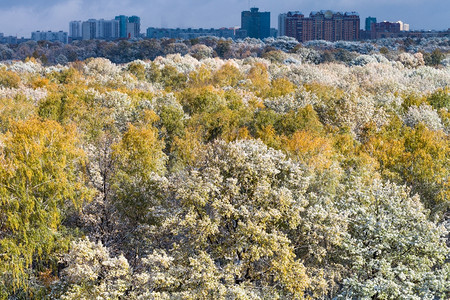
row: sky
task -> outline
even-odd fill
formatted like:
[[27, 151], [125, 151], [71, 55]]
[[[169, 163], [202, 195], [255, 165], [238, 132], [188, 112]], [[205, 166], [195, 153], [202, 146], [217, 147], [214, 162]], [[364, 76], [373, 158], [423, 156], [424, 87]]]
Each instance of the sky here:
[[29, 38], [32, 31], [41, 30], [68, 31], [70, 20], [86, 20], [90, 18], [101, 19], [112, 19], [119, 14], [141, 16], [141, 31], [145, 33], [146, 27], [193, 28], [214, 28], [240, 26], [240, 12], [251, 7], [259, 7], [261, 11], [271, 11], [271, 27], [277, 28], [277, 18], [280, 13], [291, 11], [300, 11], [307, 16], [313, 10], [329, 9], [337, 11], [355, 11], [359, 13], [362, 27], [367, 16], [375, 16], [378, 22], [386, 20], [394, 22], [399, 20], [409, 24], [411, 29], [442, 30], [450, 28], [450, 0], [303, 0], [136, 0], [0, 0], [0, 33], [21, 37]]

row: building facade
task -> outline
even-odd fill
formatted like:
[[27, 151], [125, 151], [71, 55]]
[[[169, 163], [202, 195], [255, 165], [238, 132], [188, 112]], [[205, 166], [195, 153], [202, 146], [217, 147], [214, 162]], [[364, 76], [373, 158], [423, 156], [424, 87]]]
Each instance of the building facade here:
[[119, 23], [119, 38], [139, 38], [140, 36], [140, 17], [136, 16], [133, 16], [129, 17], [124, 15], [120, 15], [115, 17], [115, 18]]
[[400, 32], [401, 32], [400, 27], [400, 23], [396, 22], [395, 23], [386, 21], [381, 22], [377, 23], [372, 23], [371, 25], [370, 38], [372, 39], [391, 38], [398, 37]]
[[398, 23], [400, 24], [400, 31], [409, 31], [409, 24], [403, 22], [399, 20], [400, 21], [395, 22]]
[[259, 8], [251, 8], [251, 11], [243, 11], [241, 14], [241, 29], [246, 31], [248, 37], [262, 39], [266, 38], [270, 36], [270, 12], [259, 12]]
[[233, 39], [238, 37], [239, 28], [227, 28], [213, 29], [215, 28], [207, 29], [200, 28], [196, 29], [190, 28], [184, 29], [176, 28], [178, 29], [162, 28], [158, 28], [151, 27], [147, 28], [146, 37], [149, 38], [159, 39], [163, 38], [182, 39], [184, 40], [193, 39], [200, 37], [209, 36], [213, 36], [223, 38], [231, 38]]
[[318, 12], [311, 12], [309, 17], [305, 17], [301, 12], [288, 12], [284, 18], [284, 31], [286, 36], [292, 37], [296, 38], [299, 42], [304, 42], [312, 40], [321, 40], [334, 41], [343, 40], [352, 41], [359, 40], [359, 34], [360, 20], [359, 15], [355, 12], [348, 12], [344, 13], [327, 10], [323, 10]]
[[296, 12], [289, 12], [287, 13], [285, 18], [284, 19], [284, 24], [282, 24], [284, 27], [284, 36], [294, 37], [298, 40], [302, 40], [303, 27], [303, 23], [302, 21], [304, 18], [304, 14], [298, 11], [294, 11]]
[[286, 36], [286, 23], [287, 13], [281, 13], [283, 14], [279, 14], [278, 19], [278, 36]]
[[141, 27], [140, 29], [141, 22], [139, 17], [135, 16], [132, 16], [128, 18], [127, 29], [127, 38], [138, 38], [140, 37]]
[[71, 21], [69, 24], [69, 37], [73, 40], [89, 40], [93, 39], [110, 40], [114, 40], [120, 38], [136, 38], [140, 37], [140, 18], [136, 16], [129, 17], [121, 15], [112, 20], [98, 19], [90, 19], [86, 21]]
[[73, 40], [78, 40], [82, 39], [82, 21], [71, 21], [69, 24], [69, 37]]
[[120, 15], [115, 17], [115, 20], [119, 21], [119, 37], [122, 38], [126, 38], [127, 36], [127, 29], [128, 17], [124, 15]]
[[66, 44], [68, 43], [68, 34], [67, 32], [59, 31], [58, 32], [52, 31], [36, 31], [31, 33], [31, 40], [38, 41], [39, 41], [60, 42]]
[[365, 31], [367, 32], [371, 31], [371, 24], [373, 24], [377, 23], [377, 19], [374, 17], [370, 17], [370, 16], [365, 19]]
[[95, 39], [113, 40], [119, 38], [119, 21], [115, 20], [109, 20], [99, 19], [101, 20], [96, 20], [96, 28]]
[[88, 40], [95, 39], [97, 30], [96, 29], [97, 21], [94, 19], [89, 19], [89, 20], [82, 22], [82, 40]]

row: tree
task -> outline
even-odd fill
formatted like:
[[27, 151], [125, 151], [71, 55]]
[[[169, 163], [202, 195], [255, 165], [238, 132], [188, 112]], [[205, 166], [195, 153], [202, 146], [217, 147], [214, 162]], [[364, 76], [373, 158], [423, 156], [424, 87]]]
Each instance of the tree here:
[[[309, 282], [302, 264], [295, 256], [293, 247], [286, 233], [290, 229], [296, 228], [299, 223], [300, 212], [305, 205], [304, 193], [308, 185], [308, 177], [302, 167], [285, 158], [283, 153], [268, 148], [260, 142], [243, 140], [227, 144], [220, 141], [213, 143], [194, 167], [183, 170], [171, 178], [168, 188], [168, 215], [160, 230], [160, 242], [179, 265], [177, 268], [190, 268], [191, 258], [202, 257], [210, 263], [209, 272], [203, 276], [218, 276], [226, 285], [258, 291], [257, 294], [297, 298], [301, 297]], [[182, 292], [190, 287], [183, 285], [170, 285], [170, 291]]]
[[44, 271], [48, 269], [55, 273], [57, 260], [54, 253], [67, 247], [68, 236], [61, 223], [70, 208], [80, 208], [82, 202], [89, 197], [88, 189], [85, 187], [82, 169], [84, 162], [83, 153], [78, 146], [78, 140], [75, 127], [63, 127], [53, 121], [41, 121], [32, 119], [27, 121], [21, 121], [13, 123], [8, 132], [0, 136], [1, 145], [0, 150], [0, 251], [0, 272], [1, 276], [0, 293], [14, 293], [27, 290], [39, 270]]
[[448, 297], [449, 273], [449, 263], [444, 261], [450, 252], [442, 238], [447, 231], [428, 219], [428, 213], [420, 202], [419, 197], [410, 197], [406, 188], [390, 183], [375, 181], [371, 186], [367, 187], [358, 182], [351, 183], [351, 187], [342, 202], [348, 221], [348, 236], [342, 245], [344, 252], [344, 259], [348, 261], [352, 274], [343, 281], [343, 287], [340, 293], [340, 298], [345, 299], [353, 298], [364, 299], [443, 299]]
[[215, 49], [216, 52], [219, 57], [224, 58], [230, 52], [232, 41], [230, 41], [220, 40], [220, 42], [219, 40]]
[[6, 68], [2, 67], [1, 69], [0, 67], [0, 86], [8, 88], [18, 88], [20, 83], [21, 83], [21, 78], [15, 73], [11, 71], [7, 71]]
[[248, 79], [250, 79], [252, 84], [252, 87], [255, 92], [258, 96], [264, 95], [269, 88], [270, 86], [269, 74], [266, 66], [262, 63], [255, 63], [250, 70], [248, 75]]
[[54, 285], [52, 293], [54, 297], [66, 300], [75, 299], [91, 299], [95, 298], [104, 299], [122, 299], [130, 284], [130, 269], [127, 259], [122, 255], [115, 257], [111, 257], [109, 250], [101, 242], [95, 243], [86, 238], [71, 243], [71, 250], [65, 255], [63, 259], [67, 266], [62, 273], [61, 281]]
[[243, 77], [238, 67], [230, 63], [225, 63], [220, 69], [216, 71], [213, 77], [215, 84], [216, 85], [220, 87], [226, 86], [230, 86], [232, 87], [236, 86], [239, 81], [243, 79]]
[[152, 194], [151, 189], [154, 189], [153, 183], [155, 175], [164, 173], [166, 157], [162, 151], [163, 147], [163, 143], [158, 140], [157, 131], [150, 125], [140, 128], [130, 125], [128, 130], [124, 134], [120, 142], [112, 146], [113, 151], [112, 156], [115, 166], [115, 173], [111, 179], [114, 192], [113, 200], [124, 218], [125, 217], [134, 225], [145, 222], [152, 223], [153, 216], [142, 212], [147, 212], [154, 205], [150, 200]]
[[445, 57], [443, 53], [438, 49], [436, 49], [430, 54], [431, 53], [427, 53], [423, 56], [425, 56], [424, 60], [425, 60], [426, 65], [434, 66], [438, 66], [444, 58]]

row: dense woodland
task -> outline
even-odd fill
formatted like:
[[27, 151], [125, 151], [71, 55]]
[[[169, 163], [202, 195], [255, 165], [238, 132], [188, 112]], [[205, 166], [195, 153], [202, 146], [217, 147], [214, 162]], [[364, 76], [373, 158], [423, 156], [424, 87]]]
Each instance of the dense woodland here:
[[423, 53], [425, 65], [439, 65], [441, 61], [445, 65], [450, 65], [450, 59], [443, 61], [445, 54], [450, 52], [450, 37], [381, 39], [382, 40], [353, 42], [345, 41], [330, 42], [326, 41], [310, 41], [300, 45], [297, 40], [289, 37], [269, 38], [263, 40], [248, 38], [236, 41], [221, 39], [214, 37], [200, 37], [192, 40], [157, 39], [148, 39], [136, 41], [124, 40], [111, 41], [97, 40], [74, 41], [68, 45], [57, 42], [39, 41], [31, 41], [15, 45], [0, 45], [0, 61], [23, 60], [30, 57], [37, 59], [44, 65], [65, 64], [97, 57], [106, 58], [114, 63], [127, 63], [137, 60], [153, 60], [157, 57], [172, 54], [190, 55], [197, 59], [216, 57], [227, 59], [233, 58], [238, 59], [250, 57], [263, 57], [272, 51], [277, 50], [294, 53], [300, 56], [302, 62], [316, 63], [335, 62], [349, 63], [361, 54], [368, 54], [381, 53], [388, 56], [390, 60], [396, 60], [398, 55], [403, 52], [412, 53]]
[[[421, 41], [393, 40], [376, 44], [316, 42], [301, 46], [289, 39], [234, 42], [209, 38], [194, 42], [158, 41], [160, 52], [142, 53], [139, 47], [154, 41], [108, 43], [88, 42], [72, 57], [38, 44], [19, 45], [15, 50], [1, 45], [0, 82], [0, 298], [8, 299], [448, 299], [450, 295], [449, 210], [450, 188], [450, 60], [448, 39]], [[103, 55], [96, 51], [109, 44], [131, 51], [127, 54]], [[60, 52], [76, 45], [58, 46]]]

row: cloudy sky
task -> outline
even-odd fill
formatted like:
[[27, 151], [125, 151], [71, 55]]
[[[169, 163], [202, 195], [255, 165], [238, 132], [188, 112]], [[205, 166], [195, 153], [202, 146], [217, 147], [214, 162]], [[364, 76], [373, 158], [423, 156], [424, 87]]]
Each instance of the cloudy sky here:
[[360, 15], [362, 25], [366, 16], [375, 16], [379, 22], [384, 20], [393, 21], [401, 20], [410, 24], [411, 29], [446, 29], [450, 27], [450, 0], [312, 0], [167, 0], [0, 0], [0, 34], [30, 37], [33, 30], [61, 30], [68, 31], [68, 25], [70, 20], [86, 20], [90, 18], [98, 18], [111, 19], [120, 14], [131, 15], [137, 15], [141, 17], [141, 28], [143, 33], [147, 27], [172, 27], [176, 28], [199, 27], [203, 28], [240, 26], [240, 12], [252, 6], [258, 7], [263, 11], [271, 11], [271, 27], [277, 27], [277, 17], [279, 13], [295, 10], [308, 14], [313, 10], [330, 9], [338, 11], [357, 11]]

